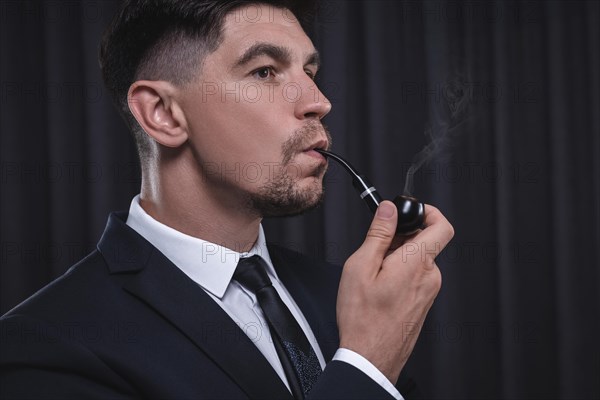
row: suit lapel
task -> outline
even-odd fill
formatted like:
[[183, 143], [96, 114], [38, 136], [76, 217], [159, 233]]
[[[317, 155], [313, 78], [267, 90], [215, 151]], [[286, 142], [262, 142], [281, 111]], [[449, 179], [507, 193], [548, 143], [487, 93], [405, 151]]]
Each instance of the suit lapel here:
[[[250, 398], [291, 399], [291, 394], [268, 362], [252, 342], [225, 312], [205, 292], [144, 239], [113, 214], [98, 247], [114, 272], [136, 272], [122, 285], [125, 290], [142, 300], [176, 327], [229, 375]], [[129, 249], [137, 249], [125, 257], [121, 256], [111, 262], [111, 256], [120, 243], [129, 243]]]
[[273, 245], [269, 245], [269, 254], [279, 277], [300, 308], [316, 337], [326, 362], [330, 362], [339, 345], [339, 335], [336, 322], [336, 305], [337, 293], [341, 271], [339, 268], [322, 262], [314, 261], [298, 253]]

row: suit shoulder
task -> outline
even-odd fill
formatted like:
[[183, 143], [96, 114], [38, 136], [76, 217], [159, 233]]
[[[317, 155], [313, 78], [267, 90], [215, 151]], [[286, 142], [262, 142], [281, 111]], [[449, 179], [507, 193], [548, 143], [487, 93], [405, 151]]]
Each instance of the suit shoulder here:
[[35, 318], [50, 319], [61, 313], [76, 309], [84, 309], [88, 303], [97, 300], [97, 294], [106, 287], [109, 282], [109, 275], [107, 266], [103, 258], [97, 250], [95, 250], [70, 268], [62, 275], [52, 281], [5, 314], [2, 319], [18, 314], [31, 316]]

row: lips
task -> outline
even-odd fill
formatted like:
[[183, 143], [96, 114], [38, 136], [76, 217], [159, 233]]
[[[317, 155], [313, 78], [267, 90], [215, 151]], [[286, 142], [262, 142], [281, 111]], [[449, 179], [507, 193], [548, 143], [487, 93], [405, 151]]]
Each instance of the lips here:
[[317, 159], [322, 163], [326, 161], [324, 157], [314, 149], [327, 149], [331, 146], [330, 136], [326, 128], [318, 120], [312, 120], [307, 123], [301, 128], [295, 130], [291, 137], [283, 144], [282, 151], [283, 156], [282, 163], [286, 164], [290, 163], [295, 156], [300, 155], [305, 155], [313, 157]]
[[320, 149], [327, 150], [329, 146], [328, 140], [322, 139], [310, 145], [310, 146], [303, 150], [305, 152], [313, 151], [315, 149]]

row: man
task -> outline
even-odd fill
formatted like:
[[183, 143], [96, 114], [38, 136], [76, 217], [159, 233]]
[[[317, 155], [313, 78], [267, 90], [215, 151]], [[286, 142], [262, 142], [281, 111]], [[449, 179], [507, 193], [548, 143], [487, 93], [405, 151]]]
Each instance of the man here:
[[[267, 244], [260, 224], [262, 217], [297, 214], [318, 204], [327, 161], [313, 149], [330, 147], [330, 138], [320, 121], [332, 107], [313, 82], [319, 67], [319, 55], [299, 23], [303, 10], [290, 2], [134, 0], [125, 2], [103, 39], [100, 58], [105, 82], [135, 136], [142, 166], [142, 191], [132, 202], [129, 213], [113, 213], [95, 252], [2, 318], [1, 395], [7, 398], [277, 398], [401, 398], [413, 388], [399, 377], [442, 281], [434, 259], [453, 236], [452, 227], [435, 207], [427, 206], [425, 228], [411, 238], [410, 253], [398, 237], [393, 243], [397, 211], [391, 202], [381, 203], [363, 245], [347, 260], [343, 270]], [[254, 290], [244, 276], [249, 260], [269, 282]], [[220, 168], [229, 170], [236, 164], [261, 166], [261, 174], [249, 176], [218, 173]], [[296, 330], [292, 340], [277, 322], [282, 314]], [[309, 341], [305, 351], [294, 346]]]

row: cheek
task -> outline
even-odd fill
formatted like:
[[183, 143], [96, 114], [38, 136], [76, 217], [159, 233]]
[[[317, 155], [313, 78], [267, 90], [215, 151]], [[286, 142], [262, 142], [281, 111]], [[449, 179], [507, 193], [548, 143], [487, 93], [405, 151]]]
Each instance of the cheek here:
[[[206, 83], [196, 89], [187, 103], [185, 111], [188, 117], [192, 145], [200, 160], [214, 162], [231, 164], [236, 163], [259, 163], [263, 168], [282, 163], [282, 147], [293, 131], [293, 122], [287, 120], [294, 105], [282, 100], [279, 86], [271, 86], [254, 83], [236, 83], [228, 82], [208, 87]], [[299, 175], [296, 171], [290, 171], [291, 176]]]
[[[218, 104], [206, 104], [202, 110], [194, 114], [190, 123], [191, 138], [190, 142], [200, 162], [219, 165], [219, 168], [230, 170], [240, 169], [247, 170], [247, 175], [253, 177], [251, 181], [256, 182], [256, 170], [266, 171], [275, 169], [282, 163], [282, 147], [285, 137], [281, 125], [270, 120], [267, 113], [257, 113], [256, 111], [245, 109], [241, 104], [222, 103]], [[265, 178], [268, 174], [261, 173], [261, 177]]]
[[265, 93], [262, 86], [256, 83], [248, 83], [246, 84], [241, 84], [239, 93], [238, 100], [246, 103], [249, 105], [262, 103], [270, 98], [269, 93]]

